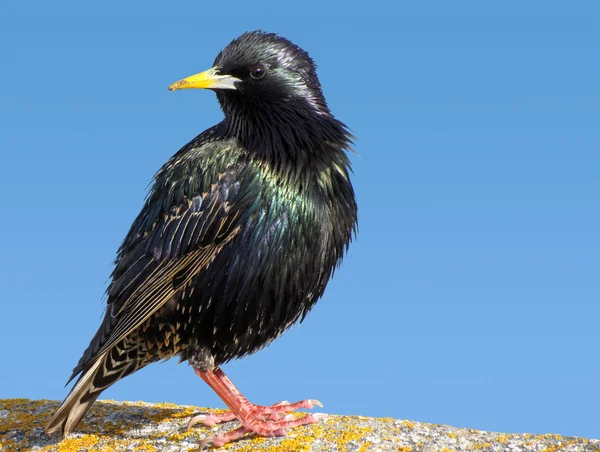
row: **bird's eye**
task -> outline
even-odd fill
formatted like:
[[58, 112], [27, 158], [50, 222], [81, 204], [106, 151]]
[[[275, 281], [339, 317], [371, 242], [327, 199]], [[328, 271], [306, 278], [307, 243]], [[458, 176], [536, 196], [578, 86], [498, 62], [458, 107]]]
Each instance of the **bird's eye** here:
[[256, 80], [263, 78], [266, 74], [266, 68], [262, 65], [257, 65], [259, 66], [252, 67], [250, 70], [250, 76], [254, 79], [258, 79]]

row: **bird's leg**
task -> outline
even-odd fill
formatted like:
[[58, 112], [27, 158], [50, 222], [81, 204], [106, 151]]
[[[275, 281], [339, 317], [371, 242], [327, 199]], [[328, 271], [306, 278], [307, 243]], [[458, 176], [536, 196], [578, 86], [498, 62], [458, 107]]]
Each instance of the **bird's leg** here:
[[[293, 427], [315, 423], [327, 416], [320, 414], [309, 414], [298, 419], [292, 416], [279, 417], [278, 413], [291, 411], [298, 408], [311, 408], [315, 405], [321, 405], [315, 400], [306, 400], [291, 404], [283, 402], [270, 407], [254, 405], [247, 400], [219, 368], [211, 372], [195, 371], [219, 396], [230, 409], [231, 413], [223, 414], [221, 422], [232, 419], [232, 414], [243, 426], [231, 432], [204, 439], [202, 446], [210, 442], [219, 447], [224, 444], [238, 439], [246, 433], [252, 432], [260, 436], [283, 436]], [[210, 418], [209, 423], [214, 419]]]
[[[252, 407], [253, 414], [260, 419], [273, 421], [281, 419], [284, 415], [283, 413], [291, 412], [300, 409], [311, 409], [316, 406], [323, 407], [322, 403], [318, 400], [310, 399], [303, 400], [293, 403], [286, 401], [282, 401], [270, 406], [254, 405], [249, 402], [237, 389], [229, 379], [221, 372], [225, 378], [224, 382], [230, 390], [238, 394], [239, 400]], [[231, 421], [236, 419], [236, 415], [230, 411], [224, 413], [210, 414], [200, 414], [193, 417], [188, 421], [187, 430], [200, 423], [209, 426]]]
[[[255, 405], [250, 403], [238, 390], [224, 373], [221, 369], [217, 369], [216, 372], [220, 372], [223, 381], [232, 392], [236, 394], [241, 401], [251, 406], [255, 415], [259, 417], [262, 414], [270, 415], [276, 413], [281, 413], [294, 411], [298, 409], [311, 409], [315, 406], [323, 407], [322, 403], [318, 400], [310, 399], [303, 400], [293, 403], [286, 401], [282, 401], [270, 406]], [[272, 420], [277, 420], [280, 416], [275, 416]]]

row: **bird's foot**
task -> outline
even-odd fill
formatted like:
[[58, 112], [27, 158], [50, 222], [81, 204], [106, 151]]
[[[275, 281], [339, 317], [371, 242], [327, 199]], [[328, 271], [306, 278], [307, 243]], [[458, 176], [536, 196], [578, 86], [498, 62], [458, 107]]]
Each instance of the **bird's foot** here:
[[247, 433], [253, 433], [260, 436], [267, 437], [284, 436], [294, 427], [316, 423], [323, 419], [327, 419], [327, 415], [318, 413], [314, 413], [296, 419], [293, 415], [288, 415], [276, 421], [269, 421], [261, 420], [256, 418], [238, 419], [243, 425], [236, 429], [225, 433], [205, 438], [200, 442], [198, 450], [202, 451], [206, 445], [211, 444], [217, 447], [221, 447], [230, 442], [235, 441], [241, 438]]
[[[246, 401], [250, 413], [260, 420], [269, 421], [277, 421], [284, 417], [284, 413], [291, 412], [300, 409], [313, 409], [315, 406], [324, 407], [320, 401], [312, 399], [307, 399], [292, 403], [285, 401], [279, 402], [271, 406], [253, 405]], [[187, 425], [187, 430], [198, 424], [202, 423], [207, 426], [210, 426], [231, 421], [236, 420], [235, 413], [229, 412], [213, 414], [212, 413], [196, 415], [190, 419]]]
[[300, 409], [310, 409], [316, 406], [323, 406], [318, 400], [308, 399], [293, 403], [286, 402], [280, 402], [271, 406], [254, 405], [247, 400], [219, 368], [211, 372], [195, 371], [219, 395], [231, 411], [219, 414], [206, 414], [193, 417], [188, 424], [188, 428], [202, 422], [206, 425], [212, 425], [236, 419], [243, 425], [235, 430], [206, 438], [199, 444], [199, 451], [209, 444], [220, 447], [228, 443], [239, 439], [247, 433], [252, 433], [265, 437], [284, 436], [294, 427], [316, 423], [328, 417], [324, 414], [308, 414], [302, 417], [297, 417], [292, 414], [285, 414]]

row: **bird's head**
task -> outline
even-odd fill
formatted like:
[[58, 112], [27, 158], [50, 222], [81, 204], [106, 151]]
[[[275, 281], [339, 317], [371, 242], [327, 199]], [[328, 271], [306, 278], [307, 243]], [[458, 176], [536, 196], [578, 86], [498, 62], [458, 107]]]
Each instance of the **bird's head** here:
[[215, 91], [226, 118], [225, 122], [231, 133], [237, 136], [249, 147], [261, 146], [266, 149], [275, 143], [285, 143], [286, 148], [311, 149], [313, 138], [345, 144], [348, 137], [343, 125], [333, 118], [322, 93], [316, 70], [316, 65], [306, 51], [279, 35], [258, 31], [244, 33], [235, 39], [218, 54], [211, 69], [173, 83], [168, 89], [174, 91], [180, 89], [201, 88]]
[[176, 82], [168, 88], [173, 91], [180, 89], [199, 88], [210, 89], [215, 91], [226, 114], [231, 113], [231, 109], [244, 109], [254, 110], [292, 107], [311, 110], [317, 114], [329, 114], [316, 73], [316, 66], [308, 53], [288, 40], [275, 34], [258, 31], [244, 33], [235, 39], [218, 54], [211, 69]]

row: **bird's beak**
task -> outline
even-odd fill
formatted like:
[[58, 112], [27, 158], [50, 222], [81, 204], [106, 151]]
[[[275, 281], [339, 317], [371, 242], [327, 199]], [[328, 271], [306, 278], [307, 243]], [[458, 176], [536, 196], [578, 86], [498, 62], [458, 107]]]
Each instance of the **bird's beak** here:
[[218, 68], [214, 67], [206, 71], [191, 76], [178, 81], [170, 85], [168, 88], [171, 91], [182, 89], [190, 89], [194, 88], [203, 89], [236, 89], [235, 82], [238, 82], [242, 80], [229, 75], [218, 75]]

